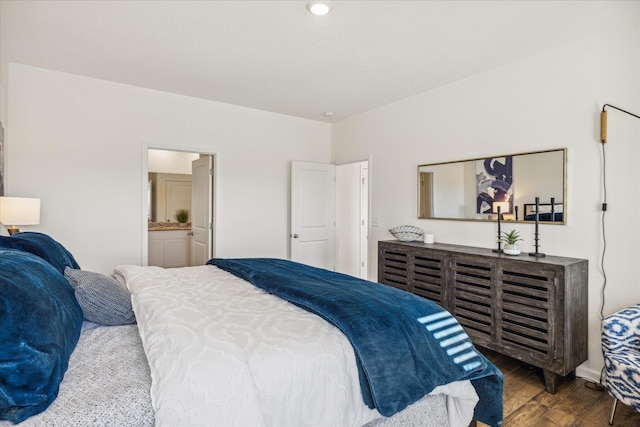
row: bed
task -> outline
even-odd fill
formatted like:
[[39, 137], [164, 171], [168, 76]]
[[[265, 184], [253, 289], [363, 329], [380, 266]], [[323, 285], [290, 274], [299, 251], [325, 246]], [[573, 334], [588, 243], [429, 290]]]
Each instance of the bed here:
[[[564, 219], [563, 210], [564, 204], [561, 202], [556, 202], [552, 203], [539, 203], [538, 206], [539, 210], [538, 215], [538, 221], [555, 222], [562, 222]], [[529, 221], [535, 221], [536, 217], [536, 203], [524, 203], [524, 220]]]
[[[213, 260], [206, 266], [165, 269], [157, 267], [117, 266], [114, 278], [83, 271], [63, 245], [41, 233], [19, 233], [11, 237], [0, 237], [0, 283], [3, 288], [1, 310], [8, 314], [0, 318], [0, 341], [10, 343], [0, 351], [0, 424], [33, 426], [146, 425], [293, 426], [467, 426], [474, 417], [490, 425], [500, 425], [502, 416], [502, 374], [479, 354], [475, 358], [482, 365], [455, 378], [426, 379], [405, 389], [394, 390], [397, 373], [421, 364], [415, 360], [397, 368], [388, 356], [398, 351], [374, 351], [388, 366], [372, 368], [365, 351], [368, 344], [349, 336], [355, 333], [336, 321], [325, 300], [320, 308], [306, 307], [308, 295], [298, 293], [300, 278], [273, 276], [273, 264], [291, 272], [299, 267], [283, 260]], [[299, 265], [304, 276], [329, 275], [331, 279], [347, 280], [350, 288], [383, 286], [330, 272]], [[34, 364], [27, 347], [47, 354]], [[360, 301], [346, 310], [352, 324], [355, 311], [367, 302]], [[311, 300], [316, 302], [320, 287], [312, 284]], [[377, 325], [371, 334], [355, 334], [385, 337]], [[338, 307], [347, 307], [340, 297], [332, 296]], [[441, 361], [426, 361], [429, 366], [439, 365]], [[257, 262], [258, 269], [247, 269]], [[423, 394], [422, 383], [429, 383]], [[266, 289], [274, 283], [278, 289]]]

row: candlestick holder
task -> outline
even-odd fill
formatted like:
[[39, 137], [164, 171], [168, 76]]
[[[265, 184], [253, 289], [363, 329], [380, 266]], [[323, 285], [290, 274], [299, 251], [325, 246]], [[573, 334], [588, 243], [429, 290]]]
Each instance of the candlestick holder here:
[[534, 236], [535, 248], [535, 252], [530, 252], [529, 255], [536, 257], [545, 257], [544, 253], [539, 252], [539, 197], [535, 197], [535, 231]]
[[493, 252], [501, 253], [503, 252], [502, 248], [501, 233], [501, 208], [498, 204], [497, 209], [497, 226], [498, 224], [497, 233], [497, 239], [498, 247], [497, 249], [493, 249]]

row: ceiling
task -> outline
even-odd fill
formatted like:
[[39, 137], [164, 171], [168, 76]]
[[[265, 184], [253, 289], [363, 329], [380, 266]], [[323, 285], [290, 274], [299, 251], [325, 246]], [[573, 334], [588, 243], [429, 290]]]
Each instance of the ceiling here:
[[333, 0], [331, 13], [323, 17], [313, 16], [306, 11], [306, 1], [291, 0], [287, 1], [37, 1], [1, 0], [0, 5], [0, 60], [5, 74], [8, 61], [111, 81], [327, 122], [339, 120], [535, 54], [593, 34], [599, 30], [602, 8], [611, 7], [608, 1], [508, 1], [343, 1]]

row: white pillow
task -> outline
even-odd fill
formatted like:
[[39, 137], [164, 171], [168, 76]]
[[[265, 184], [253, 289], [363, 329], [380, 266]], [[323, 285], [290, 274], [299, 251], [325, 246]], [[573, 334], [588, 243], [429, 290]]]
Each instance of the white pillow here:
[[0, 236], [9, 236], [9, 233], [6, 227], [0, 222]]

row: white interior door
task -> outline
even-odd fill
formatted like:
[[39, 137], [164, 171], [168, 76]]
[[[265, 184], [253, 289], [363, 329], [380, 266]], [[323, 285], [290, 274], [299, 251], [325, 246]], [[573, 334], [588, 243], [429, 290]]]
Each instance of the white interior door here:
[[365, 279], [367, 279], [368, 265], [368, 162], [361, 162], [337, 165], [336, 172], [336, 271]]
[[165, 204], [166, 208], [165, 217], [168, 221], [175, 222], [178, 210], [183, 209], [187, 209], [191, 207], [191, 199], [192, 195], [191, 182], [183, 181], [165, 180]]
[[326, 269], [335, 270], [335, 165], [292, 161], [291, 168], [291, 230], [290, 234], [291, 250], [291, 260]]
[[212, 217], [213, 207], [213, 157], [208, 155], [192, 161], [191, 225], [192, 229], [191, 256], [191, 265], [204, 265], [208, 259], [212, 258], [213, 234], [213, 221]]

